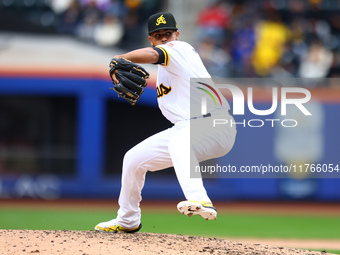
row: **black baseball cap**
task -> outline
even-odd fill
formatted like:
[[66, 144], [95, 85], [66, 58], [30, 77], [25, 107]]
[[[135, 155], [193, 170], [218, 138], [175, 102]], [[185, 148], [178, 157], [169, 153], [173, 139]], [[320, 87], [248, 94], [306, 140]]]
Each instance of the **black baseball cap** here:
[[148, 31], [149, 35], [153, 32], [164, 29], [169, 29], [178, 30], [176, 22], [174, 17], [171, 13], [167, 12], [159, 12], [149, 17], [148, 22]]

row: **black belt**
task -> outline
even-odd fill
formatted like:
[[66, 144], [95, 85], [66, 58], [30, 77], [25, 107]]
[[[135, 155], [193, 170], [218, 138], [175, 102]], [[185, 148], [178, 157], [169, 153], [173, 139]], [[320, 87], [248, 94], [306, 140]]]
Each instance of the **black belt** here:
[[195, 119], [202, 118], [211, 117], [211, 113], [207, 113], [207, 114], [196, 117], [191, 118], [191, 119]]
[[[207, 113], [207, 114], [196, 117], [190, 118], [192, 119], [205, 118], [213, 116], [210, 114], [212, 113]], [[228, 113], [229, 113], [231, 117], [232, 115], [230, 109], [228, 109]]]

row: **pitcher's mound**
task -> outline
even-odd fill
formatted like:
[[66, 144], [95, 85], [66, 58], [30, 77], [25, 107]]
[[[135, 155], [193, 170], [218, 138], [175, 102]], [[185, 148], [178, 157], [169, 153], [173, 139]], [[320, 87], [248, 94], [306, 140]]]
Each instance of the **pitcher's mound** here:
[[101, 255], [115, 254], [134, 255], [167, 254], [179, 255], [178, 254], [192, 255], [203, 254], [252, 254], [307, 254], [311, 255], [318, 254], [327, 254], [327, 253], [279, 247], [273, 247], [268, 245], [244, 243], [236, 241], [229, 241], [222, 239], [167, 234], [145, 233], [141, 232], [132, 234], [120, 233], [114, 234], [91, 231], [69, 231], [39, 230], [0, 230], [0, 254], [12, 255], [23, 254], [46, 254], [51, 255], [55, 254], [78, 255]]

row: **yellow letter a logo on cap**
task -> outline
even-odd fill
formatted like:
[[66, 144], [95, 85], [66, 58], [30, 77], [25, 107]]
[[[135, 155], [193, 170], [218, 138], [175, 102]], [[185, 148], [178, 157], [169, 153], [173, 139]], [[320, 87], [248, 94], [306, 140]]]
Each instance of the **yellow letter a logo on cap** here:
[[166, 21], [164, 17], [163, 16], [162, 14], [157, 20], [156, 26], [160, 25], [161, 23], [166, 24]]

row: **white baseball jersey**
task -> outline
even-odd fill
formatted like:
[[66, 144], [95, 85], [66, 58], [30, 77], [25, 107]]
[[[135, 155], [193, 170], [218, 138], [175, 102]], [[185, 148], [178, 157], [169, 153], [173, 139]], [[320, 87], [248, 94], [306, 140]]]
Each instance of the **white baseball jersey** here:
[[160, 65], [159, 64], [157, 82], [157, 94], [159, 107], [165, 117], [174, 124], [178, 121], [185, 120], [202, 115], [201, 111], [202, 97], [207, 97], [207, 108], [210, 112], [222, 108], [230, 108], [227, 101], [216, 87], [212, 83], [208, 84], [205, 82], [201, 84], [195, 83], [195, 87], [190, 89], [190, 78], [211, 78], [210, 74], [207, 71], [199, 55], [191, 45], [182, 41], [172, 41], [166, 44], [158, 45], [157, 48], [161, 49], [165, 55], [164, 64]]
[[[157, 94], [159, 106], [164, 116], [174, 124], [172, 127], [151, 136], [130, 149], [124, 156], [122, 175], [122, 185], [119, 200], [119, 208], [116, 222], [125, 228], [135, 228], [141, 224], [141, 214], [140, 203], [142, 199], [141, 193], [144, 185], [146, 172], [162, 170], [173, 166], [179, 183], [187, 200], [211, 202], [205, 189], [201, 178], [191, 178], [191, 171], [202, 161], [222, 156], [230, 151], [234, 143], [236, 135], [236, 128], [225, 125], [212, 126], [213, 117], [191, 119], [202, 115], [201, 106], [202, 96], [207, 98], [207, 110], [215, 118], [233, 118], [228, 114], [229, 104], [217, 89], [204, 78], [211, 78], [199, 56], [192, 46], [184, 42], [178, 41], [172, 41], [164, 45], [159, 45], [155, 49], [160, 55], [158, 63], [164, 63], [158, 67]], [[190, 85], [190, 78], [201, 78], [196, 81]]]

